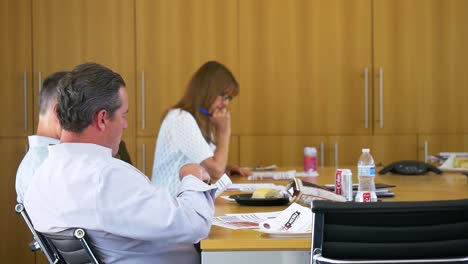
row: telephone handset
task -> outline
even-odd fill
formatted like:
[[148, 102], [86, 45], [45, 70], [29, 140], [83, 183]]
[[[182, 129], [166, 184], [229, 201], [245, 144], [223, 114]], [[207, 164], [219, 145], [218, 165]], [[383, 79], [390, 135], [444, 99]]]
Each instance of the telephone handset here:
[[380, 170], [379, 174], [384, 174], [388, 172], [391, 172], [396, 174], [409, 175], [420, 175], [424, 174], [429, 171], [433, 171], [437, 174], [441, 174], [442, 172], [441, 170], [429, 164], [420, 161], [408, 160], [404, 160], [406, 161], [401, 161], [395, 162], [385, 167], [381, 170]]

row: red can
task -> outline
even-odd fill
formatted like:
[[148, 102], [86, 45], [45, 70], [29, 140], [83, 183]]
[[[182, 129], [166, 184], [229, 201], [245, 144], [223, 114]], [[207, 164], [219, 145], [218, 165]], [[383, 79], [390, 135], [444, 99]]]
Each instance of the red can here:
[[335, 175], [335, 193], [338, 194], [342, 195], [342, 169], [337, 169]]
[[350, 169], [337, 169], [335, 175], [335, 193], [344, 196], [348, 201], [352, 201], [353, 199], [353, 192], [352, 173]]

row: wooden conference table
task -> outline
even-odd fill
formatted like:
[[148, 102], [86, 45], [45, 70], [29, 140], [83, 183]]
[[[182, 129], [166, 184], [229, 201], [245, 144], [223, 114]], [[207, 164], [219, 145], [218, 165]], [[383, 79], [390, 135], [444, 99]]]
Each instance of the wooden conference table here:
[[[270, 264], [283, 263], [310, 263], [311, 238], [272, 238], [265, 234], [252, 230], [233, 230], [216, 226], [212, 226], [209, 236], [201, 241], [202, 257], [202, 263], [207, 264], [217, 263], [230, 264], [245, 264], [252, 263], [259, 264], [266, 263]], [[440, 175], [430, 172], [425, 175], [417, 176], [405, 176], [392, 174], [376, 175], [375, 182], [397, 185], [390, 190], [396, 194], [391, 198], [382, 198], [382, 201], [418, 201], [463, 199], [468, 198], [468, 177], [458, 172], [445, 172]], [[228, 213], [245, 213], [279, 211], [283, 210], [288, 206], [276, 206], [270, 207], [237, 205], [237, 203], [228, 201], [219, 197], [215, 202], [216, 210], [214, 215], [219, 216]], [[321, 185], [334, 183], [335, 168], [330, 167], [318, 168], [319, 176], [303, 178], [305, 180]], [[289, 181], [249, 181], [245, 178], [234, 176], [230, 178], [236, 183], [261, 183], [272, 182], [278, 185], [286, 185]], [[353, 181], [357, 183], [356, 168], [351, 168], [353, 172]], [[295, 168], [282, 168], [281, 171]], [[227, 192], [221, 195], [231, 195]]]

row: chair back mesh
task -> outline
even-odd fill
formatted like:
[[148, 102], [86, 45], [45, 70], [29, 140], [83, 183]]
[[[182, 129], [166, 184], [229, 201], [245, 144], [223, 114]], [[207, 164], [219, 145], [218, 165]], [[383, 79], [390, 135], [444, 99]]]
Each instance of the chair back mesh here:
[[321, 201], [314, 201], [312, 209], [315, 215], [313, 248], [320, 249], [323, 257], [338, 259], [358, 259], [362, 260], [369, 259], [406, 259], [468, 257], [468, 199], [464, 200], [419, 202], [412, 202], [344, 203]]

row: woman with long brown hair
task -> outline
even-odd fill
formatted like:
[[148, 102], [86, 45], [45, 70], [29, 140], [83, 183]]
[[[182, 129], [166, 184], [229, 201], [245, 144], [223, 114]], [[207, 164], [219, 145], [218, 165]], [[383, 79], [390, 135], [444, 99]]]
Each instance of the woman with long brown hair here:
[[236, 173], [245, 176], [251, 173], [236, 166], [227, 166], [229, 143], [231, 131], [230, 113], [227, 108], [232, 99], [239, 93], [239, 85], [232, 73], [221, 63], [214, 61], [209, 61], [201, 66], [192, 77], [187, 86], [186, 92], [179, 102], [168, 110], [163, 121], [159, 132], [156, 146], [152, 177], [154, 183], [167, 186], [172, 195], [176, 196], [179, 186], [178, 170], [186, 163], [200, 163], [208, 172], [212, 179], [219, 179], [225, 172]]

